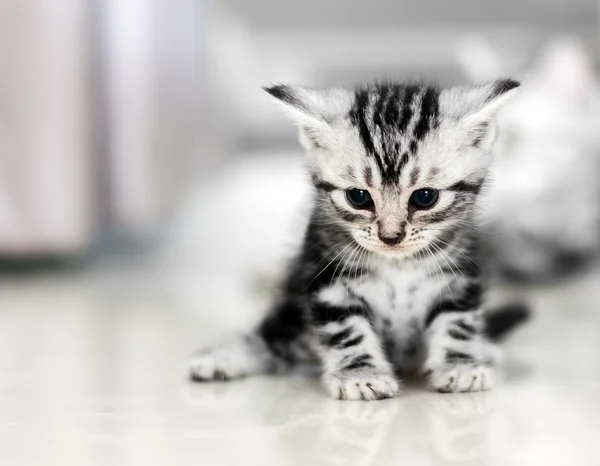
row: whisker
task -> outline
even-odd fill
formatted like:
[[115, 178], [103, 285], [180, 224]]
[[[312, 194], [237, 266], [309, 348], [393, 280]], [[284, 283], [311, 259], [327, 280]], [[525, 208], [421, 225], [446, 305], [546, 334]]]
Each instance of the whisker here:
[[[342, 272], [342, 273], [347, 269], [345, 268], [349, 266], [350, 271], [349, 274], [352, 272], [352, 266], [353, 260], [356, 254], [360, 251], [360, 250], [359, 246], [353, 249], [353, 250], [347, 261], [345, 263]], [[348, 300], [350, 296], [350, 278], [348, 277], [345, 282], [346, 286], [346, 294]]]
[[448, 243], [438, 238], [436, 238], [432, 240], [434, 241], [438, 241], [454, 250], [458, 252], [468, 259], [472, 262], [479, 267], [481, 267], [480, 265], [465, 253], [459, 249]]
[[[436, 277], [437, 273], [434, 269], [433, 271], [429, 268], [429, 258], [425, 259], [425, 261], [428, 269], [428, 272], [433, 272], [430, 275], [430, 280], [432, 284], [432, 288]], [[431, 258], [431, 254], [427, 245], [425, 248], [421, 249], [425, 258], [425, 253], [428, 253]], [[438, 289], [439, 297], [441, 302], [442, 298], [441, 289]]]
[[306, 287], [303, 291], [306, 291], [311, 284], [332, 264], [343, 252], [345, 250], [351, 246], [352, 246], [352, 242], [343, 249], [314, 277]]
[[361, 248], [361, 250], [357, 256], [356, 266], [354, 270], [354, 294], [356, 295], [357, 280], [359, 268], [360, 260], [363, 254], [363, 250]]
[[421, 260], [426, 264], [428, 273], [429, 281], [432, 293], [434, 289], [434, 285], [429, 264], [425, 256], [425, 254], [423, 250], [419, 250], [417, 253], [418, 258], [422, 253], [422, 257], [423, 256]]
[[368, 250], [367, 250], [363, 248], [363, 252], [359, 262], [358, 265], [358, 269], [356, 270], [360, 270], [360, 277], [357, 277], [357, 274], [355, 274], [355, 295], [356, 293], [356, 288], [358, 285], [358, 279], [362, 280], [362, 278], [364, 274], [364, 270], [363, 268], [365, 259], [368, 254]]
[[353, 247], [353, 248], [345, 253], [340, 260], [332, 277], [332, 282], [334, 278], [335, 280], [335, 275], [339, 267], [343, 262], [343, 266], [338, 277], [336, 281], [335, 286], [338, 286], [339, 282], [341, 279], [343, 274], [346, 269], [347, 265], [347, 261], [345, 260], [349, 255], [354, 253], [356, 251], [357, 247]]
[[[462, 284], [459, 280], [454, 270], [446, 258], [446, 255], [444, 251], [438, 246], [434, 243], [430, 244], [440, 253], [442, 258], [446, 263], [450, 269], [454, 276], [456, 281], [463, 291], [464, 291]], [[455, 266], [463, 276], [464, 278], [464, 275], [461, 270], [457, 267], [453, 260], [452, 262]], [[452, 260], [451, 257], [450, 260]]]
[[[355, 278], [354, 283], [354, 295], [356, 295], [356, 279], [358, 272], [358, 263], [363, 252], [363, 248], [360, 248], [358, 253], [353, 260], [353, 264], [351, 268], [351, 272], [349, 273], [352, 273], [352, 267], [354, 270], [354, 274]], [[350, 286], [350, 279], [348, 282], [348, 289]]]
[[[452, 291], [449, 286], [448, 281], [439, 262], [435, 257], [431, 251], [427, 248], [426, 250], [428, 251], [438, 268], [440, 272], [440, 274], [444, 280], [446, 286], [450, 294], [452, 301], [454, 301]], [[441, 298], [441, 289], [440, 291], [440, 300]]]

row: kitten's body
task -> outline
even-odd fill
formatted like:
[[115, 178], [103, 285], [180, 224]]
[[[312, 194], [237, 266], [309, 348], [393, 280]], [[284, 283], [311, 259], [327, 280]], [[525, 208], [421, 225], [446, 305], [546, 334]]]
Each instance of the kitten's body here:
[[[487, 334], [481, 300], [485, 282], [479, 265], [478, 242], [471, 227], [477, 197], [486, 179], [493, 139], [492, 120], [495, 111], [518, 84], [512, 81], [501, 81], [477, 88], [457, 88], [440, 92], [432, 87], [412, 85], [375, 85], [353, 93], [337, 89], [318, 93], [281, 85], [267, 90], [287, 105], [300, 125], [302, 138], [308, 150], [309, 169], [316, 189], [316, 202], [301, 252], [292, 265], [277, 304], [254, 331], [216, 348], [199, 352], [190, 363], [193, 380], [233, 378], [255, 372], [273, 371], [301, 366], [319, 367], [325, 387], [333, 397], [344, 399], [378, 399], [395, 395], [399, 389], [395, 373], [420, 368], [428, 375], [431, 386], [440, 391], [472, 391], [488, 389], [493, 383], [494, 347]], [[440, 192], [433, 204], [426, 207], [413, 200], [416, 191]], [[347, 199], [349, 191], [369, 192], [370, 204], [358, 207]]]

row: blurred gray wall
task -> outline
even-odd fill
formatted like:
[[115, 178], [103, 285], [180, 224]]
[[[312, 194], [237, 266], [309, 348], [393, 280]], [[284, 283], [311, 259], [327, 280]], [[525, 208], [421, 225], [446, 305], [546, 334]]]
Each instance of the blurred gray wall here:
[[291, 129], [261, 92], [260, 87], [271, 82], [288, 82], [306, 86], [353, 85], [362, 81], [385, 77], [395, 79], [421, 78], [434, 80], [444, 85], [463, 83], [470, 78], [461, 56], [466, 42], [480, 39], [491, 45], [503, 57], [503, 74], [522, 73], [549, 42], [560, 36], [572, 36], [591, 47], [598, 47], [598, 0], [512, 0], [508, 1], [446, 0], [411, 1], [376, 0], [366, 1], [328, 0], [285, 1], [271, 0], [223, 0], [218, 2], [210, 2], [207, 10], [209, 51], [215, 116], [225, 123], [224, 130], [232, 141], [241, 141], [240, 147], [259, 146], [271, 140], [290, 140]]
[[383, 0], [354, 1], [342, 0], [312, 0], [298, 1], [256, 0], [223, 0], [222, 3], [238, 14], [253, 28], [270, 28], [277, 29], [300, 28], [336, 28], [421, 27], [446, 24], [468, 25], [489, 24], [517, 24], [552, 28], [586, 30], [596, 27], [598, 16], [598, 3], [594, 0], [512, 0], [504, 1], [458, 0], [395, 1]]

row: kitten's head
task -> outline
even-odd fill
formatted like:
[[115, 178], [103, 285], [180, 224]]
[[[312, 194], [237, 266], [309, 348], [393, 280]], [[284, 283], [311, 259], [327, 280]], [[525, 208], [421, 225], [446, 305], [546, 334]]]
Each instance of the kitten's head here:
[[325, 221], [342, 225], [358, 244], [373, 252], [394, 257], [408, 257], [432, 244], [444, 244], [469, 215], [486, 176], [491, 159], [491, 148], [495, 138], [494, 115], [519, 85], [516, 81], [503, 80], [476, 87], [461, 87], [442, 90], [423, 85], [387, 84], [374, 84], [353, 92], [342, 89], [314, 91], [282, 84], [264, 89], [280, 101], [299, 126], [301, 142], [307, 151], [310, 172], [318, 194], [318, 215]]

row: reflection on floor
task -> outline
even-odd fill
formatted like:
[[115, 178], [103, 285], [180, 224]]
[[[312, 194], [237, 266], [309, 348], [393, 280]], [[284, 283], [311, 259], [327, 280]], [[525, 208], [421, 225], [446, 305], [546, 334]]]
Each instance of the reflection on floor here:
[[[231, 383], [191, 384], [184, 378], [184, 359], [193, 348], [210, 343], [258, 318], [265, 297], [253, 291], [245, 275], [235, 273], [229, 249], [215, 250], [215, 238], [206, 233], [194, 254], [174, 247], [165, 257], [126, 259], [70, 275], [0, 280], [0, 463], [14, 465], [300, 465], [528, 465], [598, 465], [600, 424], [600, 310], [597, 305], [600, 270], [563, 285], [536, 289], [504, 290], [495, 295], [519, 294], [532, 304], [536, 318], [507, 341], [503, 384], [491, 393], [448, 395], [432, 393], [413, 385], [398, 399], [370, 403], [329, 401], [316, 381], [295, 377], [258, 377]], [[237, 243], [236, 257], [242, 262], [244, 248]], [[198, 215], [218, 226], [220, 218]], [[212, 199], [227, 198], [212, 187]], [[255, 252], [258, 269], [265, 254]], [[232, 209], [222, 207], [224, 218]], [[199, 266], [194, 258], [205, 258]]]
[[600, 364], [597, 358], [600, 336], [593, 282], [586, 281], [566, 290], [538, 291], [535, 299], [537, 318], [508, 342], [504, 384], [494, 392], [468, 395], [440, 395], [413, 386], [398, 399], [367, 403], [330, 401], [315, 381], [294, 377], [258, 377], [232, 383], [192, 384], [183, 379], [183, 361], [192, 347], [218, 339], [227, 331], [210, 320], [211, 309], [197, 312], [161, 291], [108, 289], [66, 278], [22, 284], [13, 283], [2, 286], [3, 306], [0, 316], [0, 458], [1, 464], [122, 465], [357, 464], [371, 465], [402, 464], [576, 465], [595, 464], [600, 452], [597, 440], [600, 429]]

